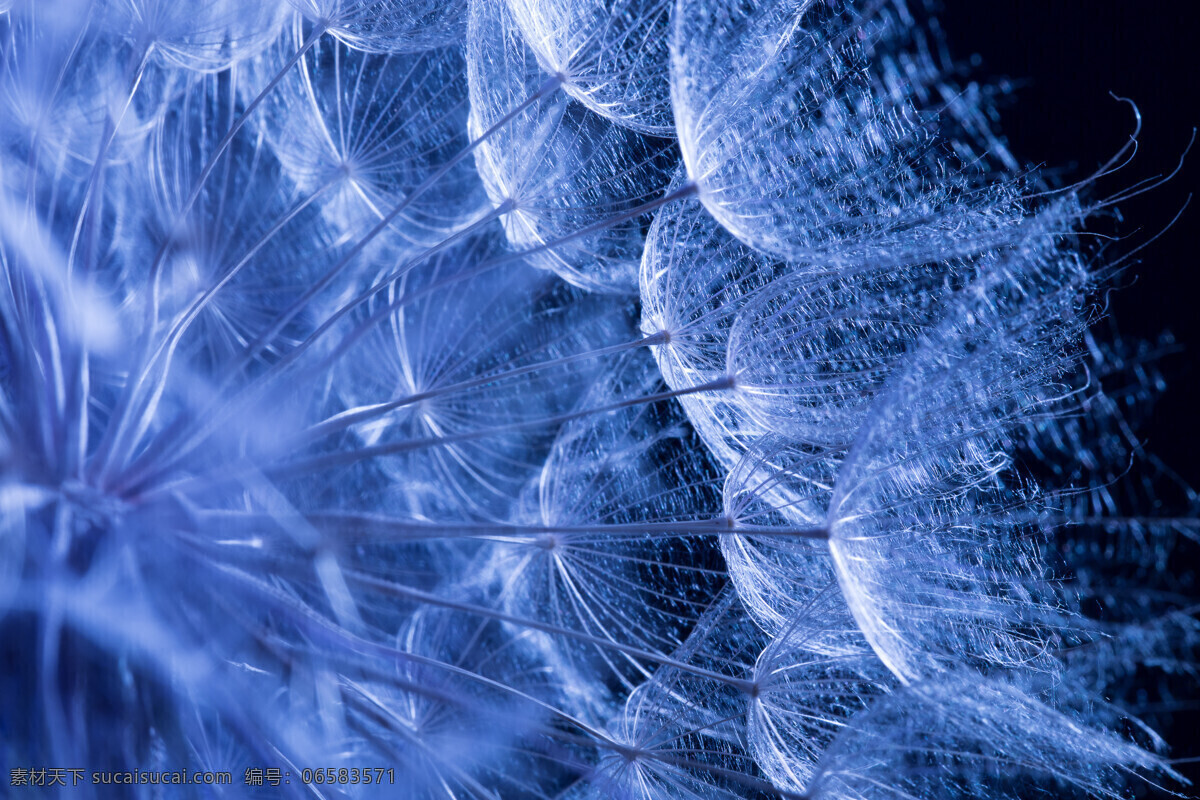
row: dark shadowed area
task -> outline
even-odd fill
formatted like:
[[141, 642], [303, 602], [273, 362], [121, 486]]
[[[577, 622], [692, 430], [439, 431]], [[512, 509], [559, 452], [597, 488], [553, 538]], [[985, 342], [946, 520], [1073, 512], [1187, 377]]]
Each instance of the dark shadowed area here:
[[[976, 77], [1011, 83], [1014, 97], [1004, 110], [1002, 128], [1016, 157], [1052, 170], [1060, 167], [1063, 182], [1085, 178], [1117, 151], [1135, 128], [1128, 105], [1112, 100], [1109, 92], [1135, 101], [1143, 117], [1137, 156], [1126, 168], [1097, 185], [1100, 196], [1112, 195], [1141, 180], [1175, 171], [1200, 118], [1197, 59], [1200, 36], [1200, 12], [1195, 4], [1180, 2], [1137, 3], [1088, 0], [1008, 0], [999, 3], [947, 2], [938, 14], [954, 55], [961, 59], [977, 54]], [[1120, 204], [1120, 217], [1092, 225], [1097, 232], [1125, 236], [1109, 252], [1125, 253], [1145, 244], [1110, 297], [1111, 318], [1124, 336], [1154, 339], [1169, 331], [1179, 350], [1161, 363], [1168, 387], [1142, 434], [1147, 446], [1195, 487], [1199, 485], [1197, 393], [1200, 388], [1200, 261], [1196, 255], [1196, 232], [1200, 224], [1200, 196], [1171, 224], [1192, 195], [1200, 193], [1200, 146], [1194, 145], [1177, 174], [1167, 184]], [[1194, 689], [1165, 735], [1176, 758], [1200, 757], [1200, 691]], [[1196, 572], [1200, 567], [1193, 547], [1180, 558], [1180, 569]], [[1200, 783], [1200, 763], [1180, 767], [1196, 783]]]

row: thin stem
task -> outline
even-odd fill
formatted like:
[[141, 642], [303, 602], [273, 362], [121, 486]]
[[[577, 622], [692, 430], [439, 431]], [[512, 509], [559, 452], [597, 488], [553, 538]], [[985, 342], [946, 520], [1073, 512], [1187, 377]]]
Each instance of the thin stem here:
[[[557, 636], [611, 650], [630, 657], [672, 668], [693, 676], [717, 682], [748, 694], [756, 688], [753, 681], [737, 678], [673, 659], [669, 656], [619, 642], [611, 638], [571, 629], [545, 622], [509, 614], [484, 606], [454, 600], [352, 570], [343, 570], [346, 579], [359, 586], [391, 597], [455, 611]], [[237, 568], [218, 564], [214, 568], [236, 579], [258, 583], [249, 574]], [[327, 624], [334, 623], [321, 619]]]
[[[177, 211], [169, 229], [173, 229], [190, 211], [199, 198], [212, 171], [235, 137], [266, 98], [278, 85], [289, 71], [311, 48], [326, 29], [318, 24], [298, 49], [253, 99], [219, 142], [202, 169], [185, 202]], [[135, 396], [135, 383], [131, 382], [122, 393], [110, 418], [110, 423], [94, 457], [96, 473], [106, 472], [115, 445], [125, 436], [125, 430], [132, 416], [130, 408]], [[167, 237], [157, 250], [150, 269], [150, 289], [147, 303], [145, 331], [146, 341], [138, 364], [146, 365], [154, 344], [153, 334], [158, 316], [158, 299], [162, 268], [172, 243], [171, 237]]]
[[639, 340], [619, 344], [586, 352], [562, 357], [499, 372], [490, 373], [474, 379], [446, 385], [422, 392], [404, 395], [387, 402], [345, 411], [311, 426], [289, 441], [287, 449], [302, 447], [326, 436], [340, 432], [355, 425], [374, 420], [400, 408], [540, 371], [569, 365], [583, 361], [603, 358], [636, 348], [661, 344], [665, 338], [663, 334], [655, 334]]
[[[407, 542], [459, 539], [486, 539], [506, 541], [522, 541], [549, 535], [591, 535], [606, 540], [617, 537], [642, 538], [646, 537], [667, 538], [701, 535], [736, 535], [762, 537], [790, 537], [824, 540], [829, 538], [826, 528], [747, 525], [727, 517], [624, 523], [594, 522], [590, 523], [533, 525], [516, 523], [436, 522], [403, 519], [363, 513], [332, 511], [304, 515], [305, 521], [327, 536], [327, 543], [347, 544], [371, 541]], [[205, 511], [198, 518], [210, 521], [216, 528], [231, 534], [242, 528], [259, 536], [264, 527], [279, 522], [278, 516], [243, 512]], [[260, 540], [241, 542], [227, 539], [226, 544], [262, 545]]]
[[[698, 386], [646, 395], [605, 405], [524, 422], [439, 437], [422, 438], [364, 448], [355, 451], [325, 454], [298, 459], [264, 470], [272, 478], [287, 478], [351, 465], [379, 457], [478, 440], [499, 434], [560, 425], [570, 421], [638, 405], [650, 404], [696, 393], [727, 390], [736, 384], [732, 377], [724, 377]], [[167, 494], [185, 493], [192, 488], [211, 488], [227, 485], [234, 485], [241, 479], [262, 471], [258, 464], [246, 464], [240, 467], [226, 465], [216, 472], [182, 478], [176, 481], [136, 488], [138, 502], [147, 502]]]
[[[422, 195], [447, 173], [505, 125], [529, 107], [560, 88], [561, 78], [553, 75], [535, 92], [506, 114], [490, 128], [456, 154], [409, 193], [381, 219], [311, 287], [277, 318], [273, 324], [248, 345], [223, 382], [221, 388], [227, 387], [316, 296], [330, 285], [337, 276], [414, 201]], [[403, 267], [386, 276], [351, 302], [344, 305], [278, 367], [290, 364], [337, 321], [377, 293], [382, 288], [457, 240], [513, 209], [512, 202], [505, 202], [481, 219], [419, 255], [407, 261]], [[124, 479], [118, 488], [123, 491], [141, 481], [146, 474], [163, 466], [146, 462], [138, 467], [134, 476]], [[130, 415], [128, 407], [130, 394], [127, 390], [123, 395], [114, 418], [119, 421], [109, 429], [124, 428], [124, 422]], [[188, 443], [176, 450], [176, 461], [195, 446], [197, 438], [194, 434]], [[205, 438], [215, 427], [211, 424], [202, 430], [199, 439]], [[107, 468], [107, 447], [101, 445], [104, 456], [99, 463]], [[289, 61], [289, 69], [303, 54], [303, 50]], [[514, 259], [496, 259], [491, 268]], [[267, 88], [272, 88], [283, 77], [281, 72]], [[310, 36], [303, 49], [310, 47], [315, 40]], [[263, 99], [260, 93], [252, 107]], [[210, 414], [202, 414], [205, 419], [212, 419]], [[223, 138], [224, 147], [229, 143]]]
[[[181, 461], [208, 437], [225, 426], [229, 419], [239, 415], [259, 396], [341, 319], [417, 266], [459, 239], [514, 209], [513, 201], [506, 201], [472, 225], [410, 259], [338, 309], [301, 343], [252, 384], [219, 408], [210, 408], [194, 417], [203, 423], [198, 427], [190, 427], [187, 437], [179, 443], [179, 428], [167, 430], [161, 438], [163, 445], [151, 449], [155, 457], [141, 459], [115, 489], [123, 493], [132, 491], [156, 472], [162, 473]], [[499, 256], [476, 269], [461, 273], [437, 284], [437, 289], [478, 275], [509, 263], [521, 261], [531, 254], [551, 249], [573, 240], [608, 228], [694, 194], [696, 185], [688, 182], [677, 189], [611, 218], [605, 219], [553, 241], [528, 249]], [[358, 338], [397, 309], [432, 291], [436, 287], [430, 287], [417, 295], [401, 297], [374, 314], [336, 347], [320, 366], [319, 372], [341, 357]], [[245, 368], [273, 334], [268, 331], [251, 344], [214, 395], [223, 398], [233, 378]], [[284, 314], [283, 319], [290, 319], [316, 294], [317, 287], [324, 287], [350, 260], [348, 254]], [[171, 458], [165, 462], [157, 459], [162, 452], [171, 452]], [[377, 235], [382, 228], [377, 225], [367, 237]], [[278, 333], [278, 322], [270, 329]], [[365, 239], [355, 246], [365, 246]]]
[[561, 84], [558, 78], [552, 78], [546, 81], [540, 89], [519, 104], [479, 137], [471, 142], [405, 196], [403, 200], [393, 208], [361, 239], [308, 291], [280, 316], [276, 323], [249, 345], [233, 371], [238, 372], [250, 363], [266, 346], [313, 298], [327, 287], [345, 268], [354, 259], [414, 201], [421, 196], [448, 172], [516, 116], [544, 97], [558, 89]]

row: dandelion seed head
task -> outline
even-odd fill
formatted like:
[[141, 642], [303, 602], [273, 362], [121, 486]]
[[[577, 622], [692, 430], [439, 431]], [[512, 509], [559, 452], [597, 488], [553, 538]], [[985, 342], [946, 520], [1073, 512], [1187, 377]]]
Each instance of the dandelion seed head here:
[[[1153, 458], [1136, 434], [1163, 382], [1157, 361], [1173, 345], [1105, 338], [1097, 298], [1116, 268], [1085, 236], [1090, 216], [1109, 207], [1088, 182], [1062, 188], [1022, 166], [995, 128], [997, 95], [963, 77], [925, 9], [885, 3], [748, 0], [306, 0], [185, 4], [146, 0], [0, 2], [0, 652], [0, 757], [16, 787], [39, 765], [79, 765], [104, 772], [233, 771], [229, 795], [268, 796], [255, 771], [281, 769], [294, 790], [362, 797], [1022, 797], [1037, 793], [1109, 798], [1180, 781], [1156, 727], [1196, 671], [1197, 614], [1173, 572], [1172, 547], [1196, 535], [1196, 495]], [[159, 796], [148, 783], [119, 796]]]

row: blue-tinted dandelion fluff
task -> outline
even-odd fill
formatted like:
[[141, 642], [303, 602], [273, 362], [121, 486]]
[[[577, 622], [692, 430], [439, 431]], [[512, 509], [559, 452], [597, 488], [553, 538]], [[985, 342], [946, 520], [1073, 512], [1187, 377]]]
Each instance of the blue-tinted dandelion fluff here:
[[1097, 333], [1098, 295], [1121, 266], [1089, 249], [1084, 226], [1109, 206], [1090, 179], [1064, 188], [1019, 165], [994, 129], [995, 96], [963, 78], [926, 11], [899, 0], [254, 0], [21, 0], [0, 5], [0, 767], [13, 795], [44, 793], [58, 772], [80, 796], [1019, 798], [1037, 795], [1113, 798], [1185, 785], [1141, 704], [1150, 686], [1171, 710], [1200, 640], [1193, 604], [1172, 578], [1171, 548], [1197, 533], [1195, 496], [1144, 450], [1135, 433], [1159, 387], [1158, 347]]

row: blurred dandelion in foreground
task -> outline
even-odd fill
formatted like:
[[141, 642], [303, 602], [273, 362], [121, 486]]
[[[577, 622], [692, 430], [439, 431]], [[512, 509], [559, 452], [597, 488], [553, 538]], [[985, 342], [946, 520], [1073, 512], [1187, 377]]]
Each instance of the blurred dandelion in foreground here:
[[[80, 794], [161, 797], [157, 785], [92, 785], [92, 772], [230, 771], [232, 784], [173, 786], [169, 796], [689, 797], [922, 798], [1112, 797], [1181, 786], [1162, 741], [1134, 704], [1191, 676], [1200, 625], [1164, 566], [1175, 540], [1197, 535], [1195, 496], [1141, 450], [1134, 431], [1158, 388], [1156, 346], [1096, 335], [1096, 293], [1121, 265], [1102, 262], [1080, 236], [1087, 219], [1122, 198], [1096, 199], [1091, 180], [1057, 189], [1020, 167], [993, 129], [994, 97], [958, 76], [933, 28], [902, 2], [751, 0], [23, 0], [0, 5], [0, 640], [4, 649], [0, 761], [11, 770], [87, 767]], [[248, 786], [245, 770], [271, 767], [291, 776], [286, 785]]]

